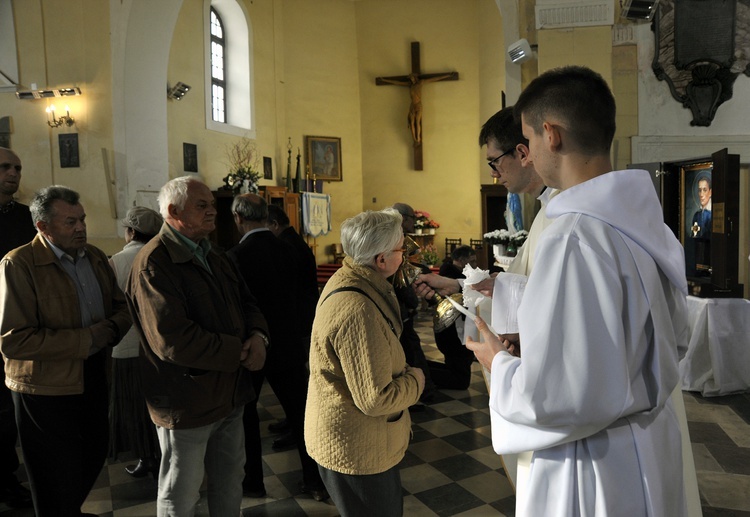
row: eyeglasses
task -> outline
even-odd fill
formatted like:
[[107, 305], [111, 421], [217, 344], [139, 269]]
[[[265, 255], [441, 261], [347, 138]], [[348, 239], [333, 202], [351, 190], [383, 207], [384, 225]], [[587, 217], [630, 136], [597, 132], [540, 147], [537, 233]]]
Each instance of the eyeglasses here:
[[402, 254], [407, 252], [408, 250], [406, 247], [402, 247], [402, 248], [391, 250], [389, 251], [394, 252], [401, 252]]
[[515, 151], [515, 146], [493, 159], [488, 161], [488, 165], [496, 172], [500, 172], [496, 166], [496, 162], [497, 163], [505, 156]]

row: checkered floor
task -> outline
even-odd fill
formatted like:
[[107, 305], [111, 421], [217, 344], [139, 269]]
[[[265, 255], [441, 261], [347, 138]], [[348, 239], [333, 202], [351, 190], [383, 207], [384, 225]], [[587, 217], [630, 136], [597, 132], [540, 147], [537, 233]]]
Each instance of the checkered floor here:
[[[487, 391], [479, 367], [475, 362], [473, 382], [467, 391], [441, 391], [430, 405], [420, 412], [412, 412], [413, 440], [401, 465], [405, 516], [514, 516], [515, 497], [503, 470], [501, 460], [491, 449]], [[684, 393], [696, 464], [704, 516], [750, 516], [750, 393], [706, 399], [694, 394]], [[298, 491], [301, 474], [296, 450], [277, 452], [270, 447], [275, 437], [266, 428], [284, 414], [271, 390], [265, 385], [260, 404], [263, 437], [266, 499], [243, 499], [242, 512], [245, 516], [334, 516], [339, 514], [331, 502], [321, 503]], [[125, 474], [124, 467], [134, 461], [125, 459], [105, 467], [83, 510], [105, 516], [155, 516], [156, 481], [151, 478], [136, 480]], [[441, 354], [435, 349], [431, 325], [431, 314], [422, 312], [417, 327], [428, 358], [440, 360]], [[10, 510], [0, 502], [0, 517], [32, 517], [32, 510]], [[208, 515], [206, 499], [200, 501], [197, 515]], [[19, 478], [25, 474], [21, 468]]]

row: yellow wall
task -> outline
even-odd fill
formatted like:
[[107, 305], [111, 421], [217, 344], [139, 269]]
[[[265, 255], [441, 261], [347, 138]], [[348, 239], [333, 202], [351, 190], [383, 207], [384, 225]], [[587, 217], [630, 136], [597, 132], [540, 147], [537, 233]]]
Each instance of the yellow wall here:
[[[16, 0], [13, 4], [16, 26], [21, 89], [26, 91], [35, 82], [38, 89], [79, 86], [83, 96], [40, 100], [17, 100], [14, 93], [0, 93], [0, 114], [12, 116], [11, 145], [21, 158], [24, 167], [22, 183], [18, 198], [27, 204], [37, 189], [54, 183], [68, 186], [80, 192], [87, 215], [88, 230], [92, 240], [115, 235], [116, 219], [112, 217], [101, 152], [101, 147], [112, 148], [111, 81], [110, 51], [108, 24], [102, 22], [109, 19], [109, 3], [96, 0], [81, 0], [32, 2]], [[60, 168], [58, 138], [60, 133], [79, 133], [80, 168]], [[45, 108], [54, 103], [58, 114], [68, 105], [77, 125], [53, 129], [47, 126]]]

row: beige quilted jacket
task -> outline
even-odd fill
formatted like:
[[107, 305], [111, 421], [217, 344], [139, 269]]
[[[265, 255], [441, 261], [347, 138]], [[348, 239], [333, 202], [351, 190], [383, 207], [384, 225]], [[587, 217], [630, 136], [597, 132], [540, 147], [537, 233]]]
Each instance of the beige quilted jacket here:
[[[310, 377], [305, 419], [305, 440], [309, 454], [320, 465], [330, 470], [351, 475], [369, 475], [383, 472], [398, 464], [404, 455], [410, 438], [411, 422], [408, 407], [416, 403], [420, 395], [416, 376], [405, 374], [406, 360], [397, 335], [402, 330], [397, 299], [389, 282], [370, 268], [353, 264], [347, 256], [342, 267], [328, 282], [320, 298], [313, 327], [310, 355]], [[338, 292], [327, 298], [330, 292], [342, 286], [356, 286], [368, 294], [372, 300], [357, 292]], [[386, 318], [391, 322], [395, 331], [391, 330]], [[381, 308], [385, 319], [373, 301]]]

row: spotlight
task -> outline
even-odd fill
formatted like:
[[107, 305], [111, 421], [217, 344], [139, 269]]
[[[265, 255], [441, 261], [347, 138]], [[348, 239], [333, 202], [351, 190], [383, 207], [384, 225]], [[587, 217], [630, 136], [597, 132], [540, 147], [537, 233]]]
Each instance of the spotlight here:
[[533, 57], [533, 49], [537, 49], [537, 45], [530, 45], [526, 39], [520, 39], [509, 46], [507, 50], [508, 56], [512, 63], [519, 64], [529, 60]]
[[167, 93], [168, 99], [181, 100], [190, 89], [190, 86], [185, 84], [181, 82], [177, 82], [172, 88], [167, 85]]

